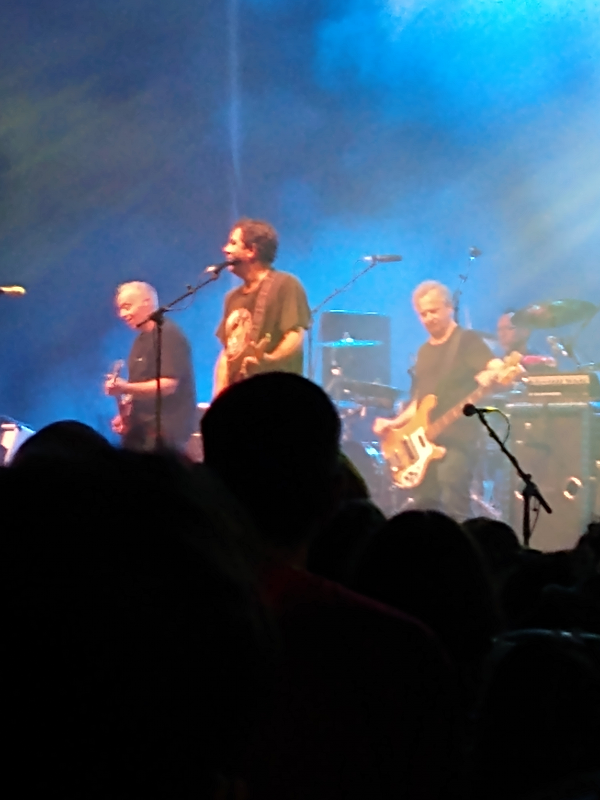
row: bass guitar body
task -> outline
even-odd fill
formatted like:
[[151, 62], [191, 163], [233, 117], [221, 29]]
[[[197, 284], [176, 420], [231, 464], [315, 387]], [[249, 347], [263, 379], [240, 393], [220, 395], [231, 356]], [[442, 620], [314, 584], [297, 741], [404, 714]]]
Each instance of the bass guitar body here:
[[390, 468], [393, 482], [400, 488], [409, 489], [416, 487], [421, 483], [427, 471], [430, 461], [442, 459], [446, 452], [446, 449], [431, 442], [427, 436], [430, 415], [437, 403], [436, 395], [427, 395], [421, 402], [412, 418], [402, 426], [385, 431], [381, 437], [381, 450]]

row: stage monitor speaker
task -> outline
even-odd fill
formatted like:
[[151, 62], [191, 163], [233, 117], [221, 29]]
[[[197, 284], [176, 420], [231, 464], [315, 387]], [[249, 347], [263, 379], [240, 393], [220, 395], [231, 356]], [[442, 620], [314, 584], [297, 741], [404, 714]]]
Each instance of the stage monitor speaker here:
[[351, 346], [351, 342], [346, 346], [335, 347], [322, 345], [322, 386], [328, 386], [334, 370], [340, 369], [346, 379], [389, 385], [391, 381], [390, 342], [390, 317], [376, 313], [355, 313], [343, 311], [328, 311], [322, 313], [320, 319], [319, 341], [322, 343], [346, 340], [380, 342], [371, 346]]
[[[550, 516], [541, 508], [530, 542], [531, 547], [543, 551], [556, 551], [573, 547], [593, 516], [597, 485], [596, 454], [600, 418], [594, 403], [574, 402], [570, 403], [519, 403], [506, 405], [506, 413], [510, 416], [511, 434], [508, 446], [514, 453], [525, 473], [530, 473], [553, 512]], [[518, 533], [522, 530], [523, 501], [521, 496], [522, 482], [513, 470], [509, 498], [508, 521]]]

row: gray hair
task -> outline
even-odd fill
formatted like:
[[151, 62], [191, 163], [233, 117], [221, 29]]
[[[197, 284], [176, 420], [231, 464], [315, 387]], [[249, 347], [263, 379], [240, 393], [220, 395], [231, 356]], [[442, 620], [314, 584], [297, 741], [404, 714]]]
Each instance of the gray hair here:
[[123, 290], [131, 288], [135, 290], [149, 300], [153, 308], [154, 309], [158, 308], [158, 296], [155, 288], [151, 285], [145, 282], [139, 281], [130, 281], [119, 285], [116, 290], [115, 295], [117, 299]]
[[431, 292], [437, 292], [446, 305], [453, 305], [452, 294], [446, 285], [434, 280], [427, 280], [418, 285], [413, 292], [412, 297], [413, 305], [416, 305], [418, 301]]

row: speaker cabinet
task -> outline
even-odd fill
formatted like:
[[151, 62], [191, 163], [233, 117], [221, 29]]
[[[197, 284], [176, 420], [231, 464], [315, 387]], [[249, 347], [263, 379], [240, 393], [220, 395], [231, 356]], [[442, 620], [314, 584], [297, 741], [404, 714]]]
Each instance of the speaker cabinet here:
[[[390, 347], [390, 316], [373, 313], [354, 313], [343, 311], [328, 311], [321, 314], [320, 321], [319, 340], [322, 344], [322, 385], [327, 386], [335, 372], [341, 369], [343, 376], [347, 379], [389, 385], [391, 378]], [[352, 346], [352, 340], [359, 342], [369, 341], [378, 343], [371, 346]], [[347, 346], [326, 346], [326, 342], [340, 342], [347, 339]]]
[[[530, 542], [532, 547], [544, 551], [556, 551], [573, 547], [593, 515], [596, 502], [597, 476], [596, 463], [599, 419], [596, 404], [584, 402], [538, 404], [532, 403], [507, 404], [506, 411], [510, 418], [511, 432], [509, 446], [526, 473], [530, 473], [553, 512], [550, 516], [541, 508]], [[522, 482], [513, 470], [509, 495], [507, 519], [518, 533], [522, 530], [523, 501], [521, 496]]]

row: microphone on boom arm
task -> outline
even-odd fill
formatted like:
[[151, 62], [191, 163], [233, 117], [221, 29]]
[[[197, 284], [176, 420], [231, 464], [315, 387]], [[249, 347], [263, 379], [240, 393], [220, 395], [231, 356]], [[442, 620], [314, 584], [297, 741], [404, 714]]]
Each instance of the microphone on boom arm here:
[[25, 288], [21, 286], [0, 286], [0, 294], [4, 294], [10, 296], [22, 296], [26, 294]]
[[228, 261], [221, 262], [217, 264], [211, 265], [205, 268], [204, 273], [212, 275], [216, 278], [223, 270], [238, 263], [238, 260], [226, 260]]
[[382, 255], [375, 255], [365, 256], [360, 259], [363, 261], [373, 263], [382, 263], [397, 262], [402, 261], [402, 256], [394, 254], [384, 254]]

